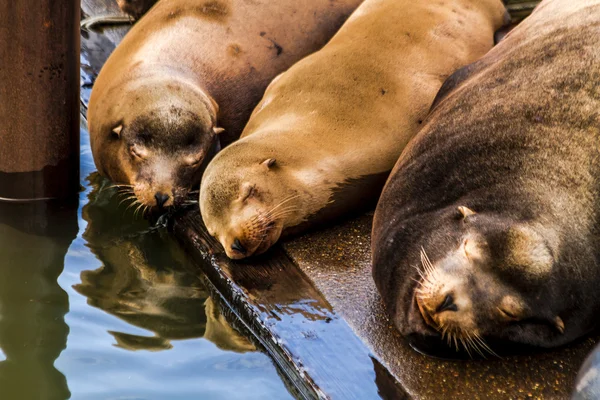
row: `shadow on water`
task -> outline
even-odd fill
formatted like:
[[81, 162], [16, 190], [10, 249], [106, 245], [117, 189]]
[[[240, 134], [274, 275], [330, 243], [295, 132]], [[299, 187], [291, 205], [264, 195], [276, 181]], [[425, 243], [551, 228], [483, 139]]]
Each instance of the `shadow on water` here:
[[153, 332], [153, 336], [136, 335], [122, 332], [108, 331], [114, 337], [116, 346], [129, 350], [161, 351], [172, 348], [171, 341], [203, 337], [214, 342], [220, 349], [241, 352], [257, 350], [253, 344], [232, 328], [221, 314], [219, 303], [210, 297], [200, 275], [188, 272], [186, 256], [163, 228], [151, 228], [147, 221], [141, 218], [133, 218], [132, 208], [124, 199], [108, 181], [94, 173], [88, 178], [93, 189], [89, 196], [89, 203], [83, 207], [82, 214], [88, 224], [83, 236], [90, 250], [101, 261], [102, 266], [95, 270], [86, 270], [81, 273], [81, 283], [74, 286], [76, 291], [87, 297], [88, 303], [133, 325]]
[[1, 398], [26, 400], [31, 399], [68, 399], [70, 395], [65, 376], [54, 367], [54, 362], [65, 348], [69, 329], [63, 318], [70, 308], [67, 293], [57, 284], [57, 279], [63, 270], [65, 255], [78, 230], [77, 221], [77, 204], [64, 205], [53, 202], [32, 202], [28, 203], [0, 203], [0, 347], [3, 353], [0, 357], [0, 377]]

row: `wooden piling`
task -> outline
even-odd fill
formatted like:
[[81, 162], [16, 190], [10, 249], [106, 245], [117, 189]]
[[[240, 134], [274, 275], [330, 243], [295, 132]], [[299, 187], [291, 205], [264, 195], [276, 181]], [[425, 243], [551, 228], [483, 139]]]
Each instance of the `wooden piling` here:
[[79, 94], [80, 0], [53, 1], [49, 0], [20, 0], [16, 1], [0, 1], [0, 199], [17, 201], [67, 197], [77, 192], [79, 187]]

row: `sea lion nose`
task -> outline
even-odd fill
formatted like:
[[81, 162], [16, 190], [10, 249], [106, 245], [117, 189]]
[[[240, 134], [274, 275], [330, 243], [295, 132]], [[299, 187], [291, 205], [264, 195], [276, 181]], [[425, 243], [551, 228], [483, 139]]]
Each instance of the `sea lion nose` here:
[[155, 197], [156, 203], [159, 208], [162, 208], [167, 201], [168, 201], [170, 197], [168, 194], [160, 192], [155, 193]]
[[458, 311], [458, 307], [457, 306], [454, 302], [454, 298], [451, 294], [447, 294], [449, 295], [446, 295], [443, 301], [436, 309], [436, 313], [441, 313], [445, 311]]
[[239, 239], [236, 238], [231, 246], [231, 249], [238, 252], [242, 254], [245, 254], [247, 250], [244, 247], [239, 240]]

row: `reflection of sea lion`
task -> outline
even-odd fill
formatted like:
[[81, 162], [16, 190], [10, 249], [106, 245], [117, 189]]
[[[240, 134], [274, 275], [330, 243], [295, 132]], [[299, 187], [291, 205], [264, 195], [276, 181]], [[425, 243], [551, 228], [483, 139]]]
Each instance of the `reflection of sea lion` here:
[[[94, 271], [83, 271], [81, 275], [82, 284], [74, 286], [76, 290], [87, 297], [89, 303], [134, 325], [150, 330], [156, 334], [156, 339], [134, 336], [130, 338], [118, 334], [114, 335], [120, 345], [129, 348], [162, 349], [171, 347], [169, 340], [202, 337], [205, 329], [206, 317], [200, 311], [207, 296], [205, 288], [198, 279], [176, 269], [165, 268], [164, 263], [169, 256], [161, 257], [165, 249], [152, 241], [161, 240], [148, 233], [145, 237], [111, 243], [101, 247], [91, 244], [92, 251], [102, 260], [104, 266]], [[123, 343], [135, 344], [130, 347]]]
[[386, 185], [375, 214], [372, 239], [374, 279], [399, 331], [436, 344], [439, 334], [462, 341], [469, 349], [486, 347], [480, 338], [548, 347], [566, 344], [597, 326], [600, 309], [599, 227], [600, 197], [598, 178], [600, 174], [599, 92], [600, 72], [600, 0], [547, 0], [482, 59], [456, 72], [445, 84], [426, 123], [401, 156]]
[[225, 310], [222, 309], [219, 302], [215, 301], [212, 297], [208, 297], [205, 303], [205, 311], [207, 320], [204, 338], [216, 344], [220, 349], [224, 350], [240, 352], [257, 351], [256, 347], [251, 342], [232, 327], [227, 320], [224, 314]]
[[[95, 271], [88, 270], [81, 273], [81, 283], [73, 287], [88, 298], [88, 303], [137, 326], [153, 332], [155, 336], [145, 336], [109, 331], [114, 337], [118, 346], [130, 350], [142, 350], [158, 351], [172, 348], [171, 340], [205, 337], [220, 346], [222, 342], [227, 349], [241, 352], [251, 350], [251, 344], [231, 328], [224, 319], [218, 316], [202, 280], [195, 274], [189, 273], [185, 266], [187, 259], [178, 245], [161, 236], [158, 231], [149, 232], [140, 220], [133, 221], [123, 217], [123, 208], [118, 208], [118, 199], [111, 191], [106, 180], [95, 174], [90, 179], [94, 189], [89, 196], [90, 202], [84, 206], [82, 213], [88, 225], [84, 234], [88, 246], [104, 265]], [[201, 311], [206, 306], [206, 313]]]
[[254, 112], [240, 140], [219, 154], [204, 173], [200, 196], [201, 213], [210, 232], [218, 238], [230, 258], [242, 258], [265, 251], [278, 240], [282, 231], [308, 221], [312, 224], [355, 209], [362, 203], [375, 200], [388, 174], [406, 143], [418, 129], [444, 79], [458, 68], [478, 58], [492, 47], [494, 31], [503, 24], [505, 11], [500, 0], [455, 0], [437, 3], [402, 0], [366, 0], [323, 49], [299, 62], [272, 83]]
[[183, 202], [191, 188], [199, 183], [204, 162], [209, 160], [218, 146], [217, 133], [223, 146], [237, 137], [270, 80], [302, 57], [321, 47], [335, 32], [361, 0], [310, 0], [299, 2], [295, 0], [161, 0], [134, 26], [108, 60], [96, 80], [89, 103], [88, 122], [94, 159], [100, 173], [129, 188], [140, 203], [150, 207], [166, 207]]

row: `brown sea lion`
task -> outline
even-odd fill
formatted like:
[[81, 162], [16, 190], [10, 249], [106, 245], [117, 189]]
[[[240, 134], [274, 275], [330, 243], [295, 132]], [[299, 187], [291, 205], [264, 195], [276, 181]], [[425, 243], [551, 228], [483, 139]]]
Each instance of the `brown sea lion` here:
[[600, 235], [599, 224], [600, 200], [600, 115], [600, 47], [600, 0], [544, 0], [536, 10], [482, 59], [458, 71], [445, 84], [426, 123], [403, 153], [388, 180], [375, 213], [372, 237], [373, 277], [399, 332], [433, 348], [444, 338], [472, 353], [494, 351], [494, 344], [508, 344], [508, 350], [525, 346], [553, 347], [568, 343], [598, 326], [600, 309]]
[[229, 257], [237, 259], [264, 252], [278, 240], [282, 232], [296, 231], [356, 209], [363, 203], [376, 200], [388, 174], [409, 139], [416, 133], [444, 79], [454, 71], [485, 54], [493, 45], [494, 32], [504, 24], [505, 10], [500, 0], [460, 0], [428, 2], [415, 2], [407, 0], [366, 0], [323, 49], [298, 63], [274, 80], [246, 126], [241, 139], [219, 154], [206, 169], [200, 191], [201, 212], [208, 231], [220, 241]]
[[278, 74], [306, 55], [320, 48], [335, 32], [362, 0], [308, 0], [300, 2], [293, 0], [161, 0], [134, 26], [107, 61], [96, 80], [89, 103], [88, 122], [94, 159], [100, 173], [130, 189], [139, 203], [149, 207], [166, 207], [184, 202], [192, 186], [198, 185], [204, 165], [220, 145], [225, 145], [236, 139], [269, 82]]

